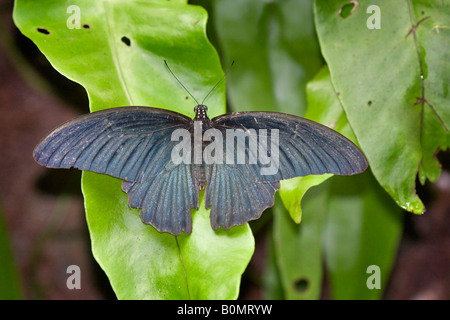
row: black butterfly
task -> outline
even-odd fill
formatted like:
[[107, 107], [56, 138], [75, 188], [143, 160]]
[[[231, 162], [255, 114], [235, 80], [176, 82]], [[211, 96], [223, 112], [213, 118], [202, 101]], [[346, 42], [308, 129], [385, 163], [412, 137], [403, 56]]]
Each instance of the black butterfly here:
[[[147, 107], [121, 107], [90, 113], [67, 122], [55, 129], [36, 146], [33, 156], [38, 163], [49, 168], [76, 168], [109, 175], [123, 180], [122, 188], [128, 195], [129, 207], [142, 208], [140, 215], [143, 222], [151, 225], [159, 231], [178, 235], [182, 232], [191, 233], [192, 225], [190, 210], [199, 208], [199, 190], [205, 190], [205, 208], [211, 207], [210, 218], [212, 228], [216, 231], [221, 225], [224, 230], [259, 218], [264, 210], [274, 205], [274, 195], [280, 186], [280, 180], [301, 176], [329, 173], [340, 175], [350, 175], [360, 173], [368, 167], [366, 157], [352, 142], [340, 134], [327, 127], [309, 120], [286, 114], [270, 112], [238, 112], [219, 116], [210, 120], [207, 115], [207, 106], [200, 104], [195, 107], [195, 119], [190, 118], [178, 113], [162, 109]], [[233, 148], [226, 149], [226, 139], [219, 140], [220, 134], [226, 137], [233, 130], [244, 135], [245, 146], [233, 142]], [[180, 148], [182, 138], [173, 139], [173, 135], [178, 129], [189, 134], [192, 139], [184, 145], [192, 147], [193, 153]], [[277, 153], [278, 159], [277, 169], [267, 174], [262, 171], [272, 164], [265, 161]], [[204, 152], [215, 143], [216, 148], [209, 155], [224, 161], [208, 162]], [[202, 139], [200, 145], [195, 145], [196, 126], [201, 129]], [[187, 161], [174, 161], [174, 154]], [[257, 143], [258, 148], [251, 148], [252, 141]], [[238, 161], [240, 154], [245, 159], [244, 163]], [[194, 148], [202, 154], [199, 159]], [[213, 135], [206, 137], [206, 133], [213, 131]]]

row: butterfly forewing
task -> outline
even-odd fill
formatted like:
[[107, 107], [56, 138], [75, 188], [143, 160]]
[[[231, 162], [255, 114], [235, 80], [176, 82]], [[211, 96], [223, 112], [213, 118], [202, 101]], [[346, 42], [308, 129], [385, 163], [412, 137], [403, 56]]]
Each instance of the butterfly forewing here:
[[34, 155], [35, 160], [42, 165], [52, 168], [76, 168], [109, 175], [124, 180], [122, 188], [128, 195], [130, 207], [142, 208], [140, 215], [143, 221], [153, 225], [158, 231], [179, 234], [183, 231], [190, 233], [192, 228], [190, 208], [198, 208], [198, 188], [195, 183], [196, 178], [191, 175], [192, 167], [183, 163], [175, 167], [171, 161], [171, 152], [176, 142], [171, 140], [172, 131], [181, 128], [189, 130], [192, 120], [180, 114], [162, 109], [143, 107], [120, 107], [87, 114], [67, 122], [56, 129], [35, 148]]
[[[258, 133], [258, 140], [262, 135], [263, 129], [272, 134], [276, 129], [278, 133], [278, 143], [272, 147], [278, 148], [279, 160], [278, 172], [257, 176], [257, 180], [272, 181], [278, 181], [299, 176], [314, 175], [328, 173], [339, 175], [350, 175], [359, 173], [365, 170], [368, 164], [364, 155], [355, 144], [342, 135], [327, 127], [312, 121], [291, 115], [271, 112], [238, 112], [213, 118], [214, 127], [226, 134], [226, 129], [239, 128], [245, 131], [250, 131]], [[264, 167], [259, 158], [255, 167]], [[248, 148], [246, 148], [246, 157], [248, 157]], [[259, 151], [266, 152], [265, 149]]]

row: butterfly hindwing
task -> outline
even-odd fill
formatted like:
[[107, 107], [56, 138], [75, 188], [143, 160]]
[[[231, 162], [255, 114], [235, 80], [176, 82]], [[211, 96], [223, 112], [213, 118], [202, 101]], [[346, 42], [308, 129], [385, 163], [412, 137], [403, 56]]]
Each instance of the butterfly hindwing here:
[[195, 179], [193, 176], [192, 165], [181, 164], [177, 166], [172, 166], [153, 178], [138, 182], [130, 181], [124, 181], [122, 185], [122, 190], [128, 194], [129, 206], [135, 208], [141, 208], [140, 217], [144, 223], [150, 224], [160, 232], [168, 232], [174, 235], [178, 235], [183, 231], [188, 234], [192, 232], [192, 220], [190, 212], [191, 208], [199, 209], [199, 193], [198, 184], [194, 183]]
[[226, 230], [237, 225], [242, 225], [251, 220], [258, 219], [266, 208], [272, 207], [274, 203], [274, 195], [280, 186], [278, 181], [271, 182], [267, 181], [257, 181], [245, 167], [244, 165], [236, 165], [216, 164], [211, 166], [205, 198], [205, 208], [211, 207], [210, 216], [211, 227], [215, 230], [221, 226]]

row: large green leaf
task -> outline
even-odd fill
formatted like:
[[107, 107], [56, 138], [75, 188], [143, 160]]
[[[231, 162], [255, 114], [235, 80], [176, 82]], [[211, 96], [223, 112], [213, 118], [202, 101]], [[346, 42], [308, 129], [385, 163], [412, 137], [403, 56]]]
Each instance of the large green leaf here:
[[[217, 54], [206, 38], [205, 31], [207, 16], [203, 8], [187, 5], [182, 1], [126, 1], [122, 0], [94, 1], [81, 0], [69, 4], [63, 1], [49, 1], [17, 0], [14, 9], [14, 19], [21, 32], [32, 39], [56, 69], [69, 78], [83, 85], [88, 93], [91, 111], [124, 105], [145, 105], [173, 110], [192, 116], [195, 104], [176, 82], [164, 66], [163, 59], [167, 60], [173, 70], [194, 96], [201, 100], [216, 81], [223, 75]], [[92, 249], [95, 257], [107, 274], [116, 293], [119, 298], [200, 299], [225, 299], [237, 297], [240, 278], [253, 253], [254, 241], [248, 226], [234, 228], [227, 232], [213, 232], [209, 224], [209, 211], [203, 208], [194, 213], [193, 234], [176, 237], [156, 232], [152, 227], [141, 223], [136, 210], [128, 208], [125, 194], [121, 191], [118, 179], [91, 173], [84, 173], [82, 181], [87, 219], [92, 241]], [[211, 117], [225, 112], [224, 87], [219, 87], [209, 100]], [[79, 23], [80, 28], [69, 28]]]
[[[415, 193], [415, 178], [420, 167], [421, 182], [427, 177], [436, 180], [440, 171], [438, 162], [434, 157], [437, 148], [447, 148], [449, 144], [448, 132], [445, 127], [450, 128], [449, 96], [450, 52], [450, 33], [445, 24], [450, 20], [449, 4], [439, 1], [376, 1], [379, 11], [369, 8], [374, 2], [367, 0], [352, 2], [316, 0], [314, 8], [317, 30], [323, 54], [330, 68], [332, 82], [358, 140], [369, 161], [372, 170], [377, 180], [402, 208], [415, 213], [422, 213], [425, 207]], [[368, 29], [376, 17], [378, 11], [381, 29]], [[340, 10], [344, 5], [354, 7], [344, 15]]]

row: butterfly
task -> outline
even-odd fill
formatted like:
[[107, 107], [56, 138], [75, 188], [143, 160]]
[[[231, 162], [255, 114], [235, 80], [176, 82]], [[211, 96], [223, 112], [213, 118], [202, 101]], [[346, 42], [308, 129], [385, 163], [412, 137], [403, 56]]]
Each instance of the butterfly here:
[[[274, 205], [274, 195], [280, 186], [280, 180], [301, 176], [322, 174], [351, 175], [363, 172], [368, 166], [366, 158], [356, 145], [342, 135], [327, 127], [312, 121], [292, 115], [273, 112], [236, 112], [209, 119], [206, 105], [197, 105], [194, 119], [178, 113], [163, 109], [137, 106], [113, 108], [86, 114], [65, 123], [55, 129], [37, 145], [33, 153], [34, 159], [41, 165], [51, 168], [76, 168], [109, 175], [123, 180], [122, 190], [127, 193], [130, 207], [141, 208], [140, 217], [144, 223], [150, 224], [159, 231], [178, 235], [183, 231], [189, 234], [192, 230], [191, 208], [199, 209], [199, 190], [205, 190], [205, 208], [211, 207], [210, 216], [211, 227], [215, 230], [222, 226], [224, 230], [259, 218], [264, 210]], [[194, 161], [195, 152], [187, 152], [180, 157], [191, 161], [174, 161], [174, 152], [182, 139], [172, 139], [176, 130], [187, 133], [194, 138], [196, 127], [201, 128], [202, 139], [199, 149], [195, 139], [187, 142], [183, 139], [184, 145], [201, 150], [201, 163]], [[225, 137], [236, 130], [246, 138], [244, 147], [238, 145], [243, 141], [233, 137], [237, 142], [227, 150], [225, 138], [221, 144], [223, 148], [221, 161], [206, 163], [205, 150], [214, 143], [221, 134]], [[278, 170], [270, 174], [263, 174], [262, 169], [267, 168], [267, 164], [253, 154], [273, 155], [278, 148]], [[220, 144], [215, 143], [217, 148], [208, 156], [219, 156]], [[273, 142], [271, 131], [277, 129], [278, 142]], [[211, 140], [205, 138], [209, 129], [213, 129], [216, 135], [210, 135]], [[239, 152], [243, 155], [244, 163], [238, 163]], [[258, 145], [254, 148], [250, 145], [252, 141]]]
[[179, 113], [159, 108], [133, 106], [112, 108], [86, 114], [62, 124], [47, 135], [34, 149], [33, 156], [37, 163], [48, 168], [75, 168], [112, 176], [123, 180], [121, 188], [128, 196], [129, 207], [141, 209], [140, 216], [143, 222], [151, 225], [160, 232], [166, 232], [176, 235], [192, 232], [191, 209], [199, 209], [199, 190], [205, 190], [205, 208], [210, 208], [210, 222], [214, 231], [221, 227], [225, 230], [259, 218], [264, 210], [274, 205], [274, 194], [280, 187], [281, 180], [302, 176], [330, 173], [337, 175], [351, 175], [363, 172], [368, 166], [365, 156], [355, 144], [339, 133], [323, 125], [297, 116], [274, 112], [236, 112], [209, 119], [206, 105], [197, 102], [194, 119]]

